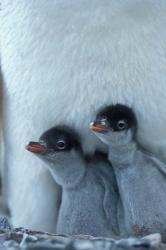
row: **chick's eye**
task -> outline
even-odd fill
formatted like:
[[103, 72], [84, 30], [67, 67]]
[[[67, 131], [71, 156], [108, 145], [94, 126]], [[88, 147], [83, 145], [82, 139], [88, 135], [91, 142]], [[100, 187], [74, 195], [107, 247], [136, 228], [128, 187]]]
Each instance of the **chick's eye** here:
[[65, 149], [66, 145], [65, 141], [61, 140], [60, 139], [57, 143], [57, 145], [58, 149], [63, 150], [61, 149]]
[[119, 130], [121, 130], [125, 129], [127, 124], [126, 123], [124, 120], [120, 120], [119, 122], [118, 120], [117, 126]]

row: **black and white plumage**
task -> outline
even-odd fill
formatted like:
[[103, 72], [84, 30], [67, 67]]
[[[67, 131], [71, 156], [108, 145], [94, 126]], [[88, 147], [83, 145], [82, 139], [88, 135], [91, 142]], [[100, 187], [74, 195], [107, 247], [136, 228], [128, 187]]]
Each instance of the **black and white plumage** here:
[[137, 119], [132, 109], [124, 105], [119, 104], [106, 107], [99, 111], [94, 122], [91, 124], [91, 128], [96, 135], [106, 144], [108, 145], [109, 151], [109, 159], [113, 166], [118, 185], [122, 206], [119, 207], [119, 213], [121, 218], [119, 222], [122, 234], [133, 235], [139, 236], [158, 232], [162, 234], [164, 242], [166, 239], [166, 164], [165, 164], [150, 153], [145, 151], [139, 147], [135, 138], [137, 127]]
[[56, 233], [73, 235], [74, 234], [86, 234], [94, 236], [103, 236], [108, 237], [118, 233], [118, 228], [116, 216], [118, 196], [115, 178], [112, 167], [108, 160], [104, 157], [97, 154], [93, 157], [87, 160], [84, 157], [78, 135], [72, 130], [67, 127], [63, 127], [57, 126], [45, 132], [40, 138], [39, 142], [30, 142], [27, 147], [28, 150], [34, 153], [47, 163], [46, 165], [54, 179], [62, 188], [62, 199], [58, 216]]

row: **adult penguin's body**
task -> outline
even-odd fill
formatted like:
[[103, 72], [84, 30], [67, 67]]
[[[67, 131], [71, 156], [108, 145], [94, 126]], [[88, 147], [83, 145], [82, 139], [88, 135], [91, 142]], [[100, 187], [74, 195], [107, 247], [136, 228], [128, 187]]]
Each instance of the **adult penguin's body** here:
[[84, 150], [88, 152], [97, 148], [105, 150], [102, 143], [87, 129], [95, 111], [104, 104], [116, 103], [118, 102], [131, 105], [136, 113], [139, 123], [138, 139], [143, 146], [163, 158], [166, 154], [165, 131], [166, 117], [165, 113], [166, 99], [166, 76], [165, 72], [166, 64], [166, 30], [166, 4], [165, 0], [134, 1], [130, 0], [120, 1], [108, 0], [100, 1], [96, 0], [62, 1], [32, 0], [14, 1], [2, 0], [3, 24], [2, 61], [3, 78], [5, 83], [4, 95], [5, 99], [5, 132], [6, 168], [8, 201], [14, 226], [22, 226], [49, 231], [53, 231], [56, 219], [56, 187], [48, 172], [35, 165], [42, 165], [41, 161], [33, 157], [24, 150], [24, 146], [29, 139], [38, 136], [45, 130], [52, 126], [61, 123], [73, 126], [81, 133]]

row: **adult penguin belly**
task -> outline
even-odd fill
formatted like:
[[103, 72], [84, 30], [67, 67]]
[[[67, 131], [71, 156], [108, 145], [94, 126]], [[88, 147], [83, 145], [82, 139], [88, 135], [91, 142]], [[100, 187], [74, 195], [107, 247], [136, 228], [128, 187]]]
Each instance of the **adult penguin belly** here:
[[91, 152], [97, 149], [105, 150], [104, 145], [89, 131], [89, 123], [94, 118], [96, 110], [101, 106], [119, 102], [132, 106], [135, 111], [139, 121], [138, 139], [141, 145], [154, 152], [160, 157], [166, 158], [165, 127], [166, 121], [165, 109], [166, 101], [166, 76], [165, 72], [166, 62], [166, 34], [165, 30], [166, 22], [166, 4], [165, 0], [143, 2], [130, 0], [124, 1], [83, 1], [31, 1], [15, 1], [3, 0], [2, 63], [3, 77], [5, 84], [4, 94], [5, 98], [5, 137], [7, 190], [8, 200], [14, 226], [24, 226], [42, 230], [53, 231], [56, 223], [57, 199], [57, 190], [49, 174], [36, 165], [43, 165], [40, 161], [25, 151], [24, 146], [29, 140], [37, 138], [45, 130], [60, 123], [74, 126], [81, 135], [85, 152]]

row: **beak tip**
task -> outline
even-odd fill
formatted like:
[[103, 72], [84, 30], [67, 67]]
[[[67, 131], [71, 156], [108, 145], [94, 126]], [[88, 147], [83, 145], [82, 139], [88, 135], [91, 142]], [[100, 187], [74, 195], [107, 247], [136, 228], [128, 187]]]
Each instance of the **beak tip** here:
[[29, 150], [29, 144], [24, 147], [26, 148], [24, 149]]
[[91, 122], [89, 126], [91, 130], [93, 128], [94, 124], [94, 122]]

